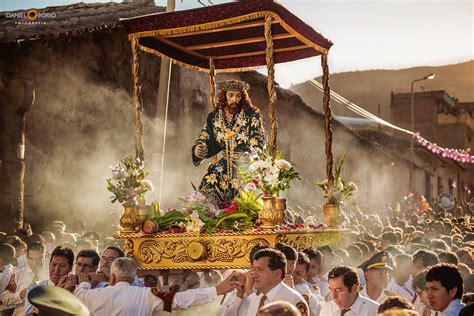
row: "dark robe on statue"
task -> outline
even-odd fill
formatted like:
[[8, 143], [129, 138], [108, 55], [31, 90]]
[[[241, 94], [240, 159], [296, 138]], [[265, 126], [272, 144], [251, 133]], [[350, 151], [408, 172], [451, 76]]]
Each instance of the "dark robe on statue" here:
[[192, 156], [193, 162], [197, 167], [203, 161], [194, 155], [194, 149], [196, 145], [202, 144], [207, 146], [207, 154], [205, 158], [209, 158], [221, 152], [223, 153], [223, 157], [218, 160], [216, 164], [210, 164], [206, 174], [201, 182], [199, 189], [205, 193], [210, 194], [215, 198], [220, 207], [229, 205], [238, 192], [238, 167], [248, 162], [248, 154], [252, 147], [263, 149], [265, 142], [265, 137], [261, 115], [252, 110], [244, 109], [233, 115], [232, 122], [228, 123], [222, 110], [217, 110], [209, 113], [206, 123], [194, 144], [192, 148]]

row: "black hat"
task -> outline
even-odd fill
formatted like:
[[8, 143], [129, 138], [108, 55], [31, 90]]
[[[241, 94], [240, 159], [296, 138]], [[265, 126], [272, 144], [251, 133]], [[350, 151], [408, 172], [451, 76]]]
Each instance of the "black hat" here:
[[370, 269], [387, 269], [392, 270], [393, 268], [389, 265], [388, 264], [389, 258], [390, 260], [390, 255], [389, 253], [385, 251], [381, 251], [372, 256], [372, 257], [361, 264], [358, 266], [365, 271], [366, 271]]
[[34, 307], [35, 312], [39, 315], [58, 316], [68, 316], [72, 315], [81, 316], [90, 316], [90, 313], [85, 305], [78, 298], [68, 291], [62, 288], [54, 286], [44, 285], [46, 286], [39, 286], [32, 289], [28, 292], [28, 299]]
[[92, 231], [86, 233], [80, 237], [83, 239], [88, 239], [93, 241], [96, 240], [101, 240], [101, 236], [98, 232]]
[[410, 243], [412, 246], [416, 246], [416, 247], [425, 249], [428, 248], [431, 242], [429, 239], [423, 236], [419, 237], [417, 237], [411, 240]]
[[16, 251], [14, 247], [12, 245], [8, 244], [0, 244], [0, 257], [5, 263], [6, 264], [11, 264], [15, 266], [19, 265], [18, 264], [17, 260], [15, 257]]

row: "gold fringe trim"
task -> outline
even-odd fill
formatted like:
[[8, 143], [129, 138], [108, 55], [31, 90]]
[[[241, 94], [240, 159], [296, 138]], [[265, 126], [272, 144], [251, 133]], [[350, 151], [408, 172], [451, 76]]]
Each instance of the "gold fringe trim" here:
[[[214, 29], [221, 27], [239, 23], [258, 18], [270, 16], [283, 26], [285, 30], [313, 49], [322, 54], [326, 54], [329, 50], [314, 43], [299, 33], [273, 12], [269, 11], [261, 11], [228, 19], [205, 23], [196, 25], [177, 28], [139, 32], [133, 33], [128, 35], [129, 40], [138, 39], [142, 37], [146, 37], [161, 36], [181, 34], [190, 33], [198, 31]], [[202, 71], [208, 72], [210, 70], [199, 67], [180, 62], [175, 62], [177, 64]], [[218, 72], [226, 72], [249, 71], [244, 69], [251, 69], [247, 67], [245, 68], [236, 68], [223, 71], [224, 70], [218, 70]], [[157, 55], [153, 51], [156, 51], [152, 49], [145, 50], [141, 48], [144, 51]], [[172, 57], [166, 56], [169, 61], [174, 62]], [[159, 57], [163, 58], [164, 54], [157, 52]]]

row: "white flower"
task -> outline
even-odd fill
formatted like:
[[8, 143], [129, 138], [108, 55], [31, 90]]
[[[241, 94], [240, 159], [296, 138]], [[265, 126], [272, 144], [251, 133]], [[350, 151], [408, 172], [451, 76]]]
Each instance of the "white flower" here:
[[255, 191], [257, 189], [255, 183], [251, 182], [252, 183], [247, 183], [244, 188], [244, 191], [247, 192]]
[[186, 231], [191, 232], [199, 232], [204, 225], [204, 224], [199, 217], [199, 215], [196, 210], [189, 215], [190, 221], [186, 226]]
[[272, 162], [259, 160], [257, 161], [256, 161], [249, 166], [249, 171], [252, 172], [259, 170], [264, 171], [265, 171], [273, 167], [271, 163]]
[[358, 188], [356, 184], [353, 182], [349, 182], [349, 184], [347, 184], [351, 187], [352, 191], [352, 194], [356, 194], [358, 192]]
[[116, 182], [117, 182], [124, 179], [126, 177], [126, 173], [120, 170], [113, 170], [112, 180]]
[[276, 185], [278, 182], [278, 173], [270, 173], [264, 177], [264, 181], [268, 183], [270, 185]]
[[151, 192], [155, 191], [154, 190], [154, 187], [151, 181], [149, 180], [144, 179], [143, 181], [142, 179], [140, 186], [145, 189], [146, 189]]
[[280, 169], [289, 170], [292, 166], [289, 162], [283, 159], [276, 159], [274, 162], [276, 166]]

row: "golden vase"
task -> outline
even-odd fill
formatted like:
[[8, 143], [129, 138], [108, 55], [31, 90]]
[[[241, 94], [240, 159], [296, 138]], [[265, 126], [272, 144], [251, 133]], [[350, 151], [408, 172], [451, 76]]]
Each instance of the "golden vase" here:
[[332, 228], [339, 227], [341, 223], [340, 204], [336, 203], [337, 204], [325, 204], [323, 207], [324, 219], [327, 226]]
[[[283, 223], [285, 217], [286, 199], [284, 203], [281, 201], [276, 202], [279, 198], [272, 196], [263, 196], [263, 207], [260, 213], [260, 220], [262, 229], [268, 230], [276, 228], [278, 224]], [[277, 205], [278, 209], [275, 207]]]
[[274, 209], [275, 213], [275, 222], [276, 220], [277, 224], [281, 224], [284, 223], [285, 217], [285, 213], [287, 205], [286, 204], [286, 198], [276, 197], [273, 202]]
[[124, 211], [121, 217], [119, 222], [121, 229], [122, 232], [129, 233], [136, 232], [136, 228], [140, 223], [140, 221], [136, 213], [136, 204], [127, 202], [122, 204], [124, 208]]
[[136, 206], [136, 214], [139, 220], [140, 227], [142, 224], [143, 226], [143, 224], [147, 218], [151, 210], [151, 206], [149, 205], [144, 204], [140, 204]]

